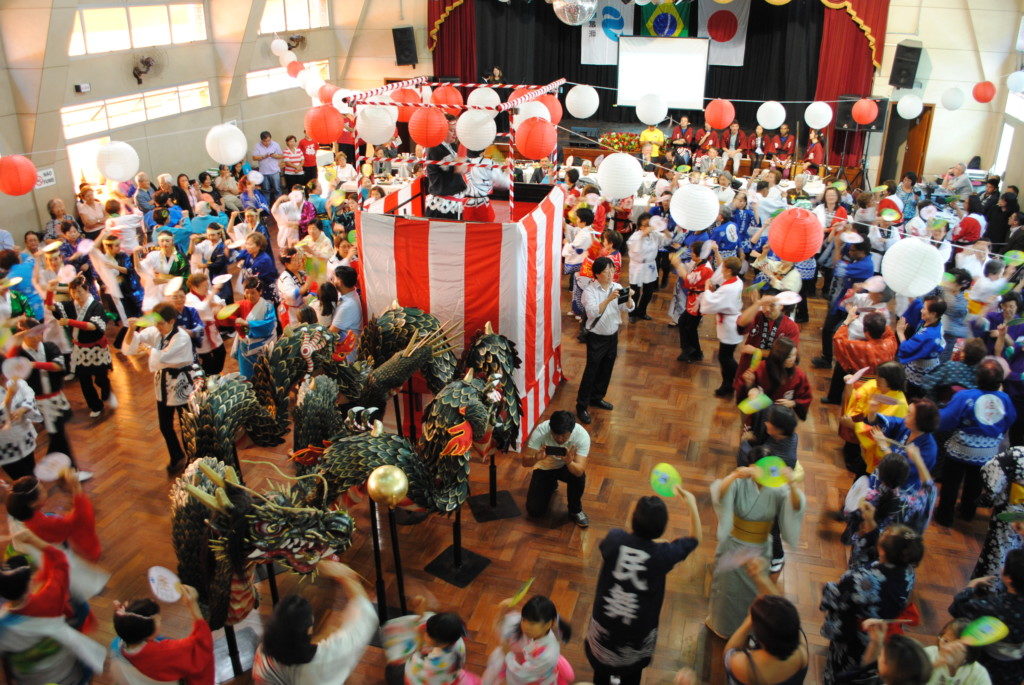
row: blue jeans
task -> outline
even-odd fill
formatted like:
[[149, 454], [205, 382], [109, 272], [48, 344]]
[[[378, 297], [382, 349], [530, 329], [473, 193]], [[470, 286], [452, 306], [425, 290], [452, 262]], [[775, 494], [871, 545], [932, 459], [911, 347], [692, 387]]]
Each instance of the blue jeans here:
[[268, 204], [273, 205], [273, 203], [281, 193], [281, 173], [275, 173], [273, 174], [264, 174], [264, 179], [261, 185], [263, 191], [267, 198]]

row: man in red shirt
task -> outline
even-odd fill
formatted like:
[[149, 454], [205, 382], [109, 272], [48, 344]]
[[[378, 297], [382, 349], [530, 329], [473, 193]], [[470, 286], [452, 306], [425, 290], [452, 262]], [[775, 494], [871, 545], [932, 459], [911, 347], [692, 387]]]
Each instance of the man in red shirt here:
[[696, 132], [695, 128], [691, 126], [688, 117], [684, 115], [679, 118], [679, 124], [673, 128], [671, 139], [671, 145], [674, 149], [675, 155], [674, 166], [681, 165], [691, 165], [693, 156], [693, 147], [696, 141], [694, 139]]
[[779, 127], [779, 134], [773, 137], [773, 145], [772, 149], [775, 161], [782, 170], [783, 176], [788, 179], [790, 175], [791, 158], [795, 151], [795, 137], [790, 134], [790, 130], [788, 125], [784, 123]]
[[303, 155], [302, 169], [303, 168], [304, 183], [307, 184], [311, 181], [316, 179], [318, 175], [316, 158], [316, 154], [319, 148], [317, 143], [309, 137], [308, 133], [304, 129], [304, 138], [299, 142], [298, 146]]

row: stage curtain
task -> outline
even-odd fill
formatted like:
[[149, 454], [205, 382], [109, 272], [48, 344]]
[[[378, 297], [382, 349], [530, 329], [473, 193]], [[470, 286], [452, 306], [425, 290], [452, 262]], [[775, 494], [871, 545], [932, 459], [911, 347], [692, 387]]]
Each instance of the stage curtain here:
[[[814, 95], [824, 6], [817, 2], [792, 2], [784, 6], [774, 6], [759, 0], [752, 3], [744, 67], [709, 67], [705, 96], [749, 99], [808, 100]], [[564, 76], [568, 81], [612, 88], [617, 87], [617, 66], [580, 65], [581, 28], [567, 26], [558, 20], [549, 4], [541, 2], [488, 2], [477, 3], [477, 34], [488, 38], [477, 42], [478, 65], [486, 72], [496, 65], [501, 67], [508, 83], [544, 84]], [[614, 107], [615, 91], [601, 89], [601, 107], [591, 120], [628, 123], [631, 129], [642, 128], [632, 107]], [[757, 104], [734, 103], [743, 128], [754, 127]], [[636, 7], [633, 26], [641, 27], [640, 7]], [[793, 107], [789, 107], [791, 123], [800, 115]], [[686, 77], [680, 74], [665, 74], [666, 80]], [[702, 119], [698, 112], [695, 121]]]
[[[826, 7], [821, 42], [820, 57], [815, 100], [836, 101], [839, 95], [870, 96], [875, 67], [881, 63], [889, 4], [889, 0], [848, 0], [837, 2], [822, 1]], [[829, 165], [858, 166], [867, 134], [860, 132], [835, 131], [833, 123], [826, 132], [830, 148], [828, 158]]]
[[457, 77], [463, 82], [477, 82], [481, 76], [477, 67], [476, 29], [476, 0], [428, 0], [428, 25], [427, 46], [433, 53], [434, 75], [441, 77]]

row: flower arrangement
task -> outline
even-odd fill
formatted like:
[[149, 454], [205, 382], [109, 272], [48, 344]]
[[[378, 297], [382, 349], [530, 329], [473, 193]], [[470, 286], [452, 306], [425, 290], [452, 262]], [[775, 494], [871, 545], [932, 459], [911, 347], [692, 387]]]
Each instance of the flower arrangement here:
[[618, 151], [628, 153], [639, 153], [641, 149], [639, 137], [638, 133], [618, 132], [612, 132], [601, 135], [599, 139], [599, 144]]

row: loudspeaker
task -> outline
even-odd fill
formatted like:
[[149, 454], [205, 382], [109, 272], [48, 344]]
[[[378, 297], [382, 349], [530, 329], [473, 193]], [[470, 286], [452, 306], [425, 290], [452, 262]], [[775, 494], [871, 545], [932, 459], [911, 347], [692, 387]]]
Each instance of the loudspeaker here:
[[394, 47], [397, 65], [401, 66], [405, 65], [416, 66], [418, 62], [417, 47], [416, 49], [414, 30], [410, 25], [406, 27], [396, 27], [392, 29]]
[[913, 88], [922, 52], [922, 45], [920, 41], [906, 40], [901, 42], [897, 45], [889, 80], [889, 85], [899, 88], [908, 89]]
[[871, 98], [878, 104], [878, 115], [874, 121], [866, 125], [857, 124], [852, 117], [852, 107], [862, 97], [854, 95], [840, 95], [837, 105], [835, 130], [879, 132], [884, 130], [889, 100], [885, 98]]

